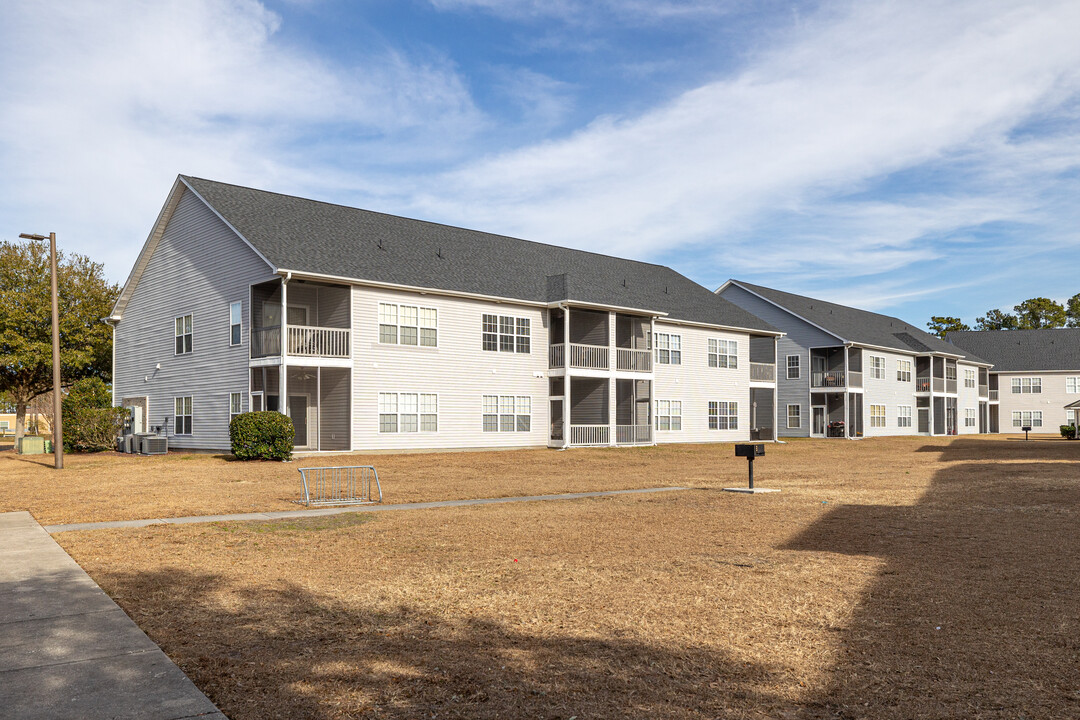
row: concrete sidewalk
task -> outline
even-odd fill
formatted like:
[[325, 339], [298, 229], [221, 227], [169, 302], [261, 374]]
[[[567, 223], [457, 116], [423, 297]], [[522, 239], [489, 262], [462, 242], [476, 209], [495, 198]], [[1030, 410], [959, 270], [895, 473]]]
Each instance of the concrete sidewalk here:
[[177, 720], [189, 718], [226, 719], [183, 673], [96, 584], [26, 511], [0, 514], [0, 716], [14, 720], [85, 720], [135, 718], [150, 720]]
[[280, 511], [201, 516], [62, 524], [45, 526], [44, 530], [49, 533], [101, 529], [135, 528], [161, 524], [185, 524], [230, 521], [270, 520], [321, 516], [361, 512], [376, 512], [439, 508], [553, 500], [566, 500], [636, 494], [667, 492], [690, 489], [688, 487], [668, 487], [526, 496], [391, 504], [384, 505], [380, 504]]

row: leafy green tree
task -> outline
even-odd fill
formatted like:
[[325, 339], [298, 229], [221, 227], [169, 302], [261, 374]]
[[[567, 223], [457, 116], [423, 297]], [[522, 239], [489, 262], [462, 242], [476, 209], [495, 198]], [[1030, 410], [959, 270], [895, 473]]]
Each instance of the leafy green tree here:
[[1066, 308], [1067, 322], [1067, 327], [1080, 327], [1080, 293], [1071, 297], [1067, 302]]
[[930, 320], [927, 324], [928, 329], [934, 334], [944, 339], [945, 335], [949, 332], [970, 330], [969, 326], [962, 322], [960, 318], [948, 316], [932, 316]]
[[997, 309], [992, 309], [987, 311], [986, 315], [976, 319], [975, 329], [980, 331], [993, 330], [1010, 330], [1019, 328], [1019, 322], [1015, 316]]
[[[0, 241], [0, 392], [5, 393], [16, 409], [16, 443], [24, 432], [27, 407], [30, 401], [52, 389], [51, 288], [48, 242], [33, 241], [24, 243]], [[82, 255], [58, 253], [59, 312], [62, 385], [68, 385], [82, 377], [98, 377], [109, 381], [111, 370], [112, 332], [102, 320], [108, 314], [120, 288], [104, 279], [102, 265]]]
[[1049, 298], [1035, 297], [1024, 301], [1014, 306], [1020, 329], [1033, 329], [1061, 327], [1065, 325], [1067, 317], [1065, 307]]

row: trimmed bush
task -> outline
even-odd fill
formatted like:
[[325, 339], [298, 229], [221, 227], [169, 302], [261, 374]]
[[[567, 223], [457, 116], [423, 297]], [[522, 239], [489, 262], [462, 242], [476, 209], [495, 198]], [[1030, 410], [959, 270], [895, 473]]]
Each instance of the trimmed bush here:
[[294, 444], [295, 429], [290, 418], [276, 411], [262, 411], [239, 414], [231, 421], [229, 426], [232, 452], [239, 460], [267, 459], [272, 460], [290, 460]]
[[1076, 439], [1077, 435], [1077, 430], [1076, 426], [1072, 425], [1060, 425], [1060, 431], [1063, 438], [1070, 439]]
[[75, 382], [61, 402], [63, 419], [63, 443], [66, 452], [97, 452], [115, 448], [115, 437], [122, 433], [125, 411], [111, 406], [112, 401], [110, 389], [100, 378], [85, 378]]

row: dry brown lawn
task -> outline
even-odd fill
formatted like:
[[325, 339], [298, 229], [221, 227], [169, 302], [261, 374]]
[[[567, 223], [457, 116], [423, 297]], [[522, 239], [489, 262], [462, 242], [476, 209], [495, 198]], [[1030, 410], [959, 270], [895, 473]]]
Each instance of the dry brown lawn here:
[[732, 458], [730, 446], [670, 447], [644, 450], [382, 456], [390, 498], [456, 496], [661, 484], [687, 484], [698, 489], [668, 494], [259, 522], [62, 533], [55, 537], [231, 718], [729, 718], [1080, 718], [1080, 444], [992, 439], [893, 439], [860, 441], [805, 441], [770, 447], [757, 469], [760, 485], [784, 488], [780, 494], [752, 497], [719, 492], [718, 486], [744, 482], [746, 462]]

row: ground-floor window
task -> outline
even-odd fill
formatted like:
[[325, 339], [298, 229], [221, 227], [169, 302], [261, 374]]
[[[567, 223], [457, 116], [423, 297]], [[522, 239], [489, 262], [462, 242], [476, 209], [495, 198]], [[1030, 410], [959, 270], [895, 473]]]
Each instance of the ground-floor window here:
[[965, 427], [975, 427], [977, 418], [976, 413], [976, 409], [972, 408], [965, 408]]
[[192, 396], [175, 397], [175, 434], [180, 435], [192, 435]]
[[709, 429], [716, 430], [734, 430], [738, 429], [738, 403], [733, 401], [709, 401], [708, 406], [708, 415]]
[[897, 427], [912, 427], [912, 407], [907, 405], [899, 405], [897, 409], [898, 410], [897, 419]]
[[792, 429], [796, 429], [801, 427], [801, 405], [797, 404], [789, 404], [787, 407], [787, 428]]
[[238, 415], [242, 413], [242, 393], [230, 393], [230, 423]]
[[872, 405], [870, 407], [870, 427], [877, 427], [884, 428], [886, 425], [886, 414], [885, 405]]
[[675, 431], [681, 430], [681, 401], [656, 400], [656, 429], [666, 431], [670, 430]]
[[531, 432], [531, 396], [508, 396], [484, 395], [482, 399], [483, 420], [483, 432]]
[[394, 393], [379, 393], [378, 401], [380, 433], [438, 432], [438, 395], [430, 393]]
[[1042, 411], [1012, 411], [1012, 426], [1017, 428], [1022, 427], [1042, 427]]

